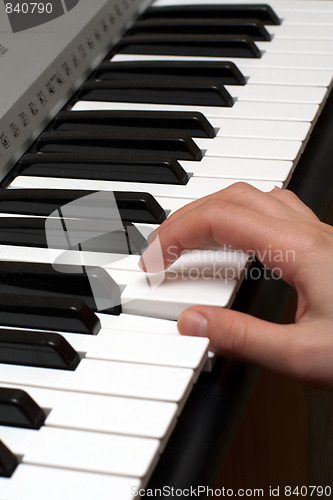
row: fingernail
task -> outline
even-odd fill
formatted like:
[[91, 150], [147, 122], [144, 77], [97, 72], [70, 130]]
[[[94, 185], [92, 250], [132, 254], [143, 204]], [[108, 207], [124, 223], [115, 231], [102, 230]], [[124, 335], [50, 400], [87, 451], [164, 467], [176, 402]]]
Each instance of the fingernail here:
[[156, 228], [155, 230], [150, 233], [147, 238], [147, 242], [149, 246], [155, 239], [158, 235], [158, 232]]
[[178, 328], [181, 334], [196, 336], [207, 336], [207, 327], [208, 323], [206, 318], [201, 314], [195, 311], [185, 311], [178, 320]]
[[145, 272], [152, 273], [161, 272], [164, 268], [164, 264], [163, 255], [160, 243], [159, 238], [155, 237], [155, 239], [150, 243], [148, 247], [144, 252], [139, 260], [139, 267]]

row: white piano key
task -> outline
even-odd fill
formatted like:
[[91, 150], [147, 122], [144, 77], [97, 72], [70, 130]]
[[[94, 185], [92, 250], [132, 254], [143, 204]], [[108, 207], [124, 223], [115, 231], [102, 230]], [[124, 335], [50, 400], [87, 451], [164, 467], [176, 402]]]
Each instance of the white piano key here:
[[287, 141], [279, 140], [236, 138], [219, 136], [213, 139], [207, 139], [195, 138], [194, 141], [201, 149], [205, 151], [205, 157], [223, 157], [268, 159], [283, 160], [294, 160], [298, 155], [301, 145], [301, 141]]
[[288, 24], [297, 25], [316, 25], [318, 28], [322, 25], [329, 25], [333, 26], [333, 12], [314, 12], [302, 11], [300, 6], [300, 9], [296, 12], [291, 11], [289, 10], [279, 9], [279, 16], [283, 18], [283, 25], [290, 25]]
[[[157, 330], [159, 334], [168, 335], [180, 335], [178, 330], [176, 321], [150, 317], [124, 314], [124, 312], [118, 316], [114, 316], [98, 313], [97, 314], [101, 322], [102, 328], [116, 328], [120, 330], [150, 333], [154, 335]], [[208, 353], [208, 359], [202, 371], [211, 371], [213, 365], [211, 361], [215, 361], [216, 355], [210, 351]]]
[[276, 39], [294, 39], [333, 40], [333, 32], [332, 25], [320, 25], [318, 26], [309, 24], [307, 25], [289, 24], [286, 22], [279, 26], [269, 26], [269, 32], [273, 34]]
[[102, 328], [114, 328], [118, 330], [143, 332], [146, 333], [155, 333], [157, 330], [160, 334], [169, 335], [179, 335], [176, 320], [168, 320], [152, 317], [132, 315], [123, 313], [118, 316], [113, 316], [100, 313], [97, 314], [101, 322]]
[[139, 398], [180, 403], [185, 401], [191, 389], [193, 381], [193, 371], [189, 369], [165, 367], [149, 365], [82, 359], [75, 371], [67, 372], [60, 370], [10, 365], [1, 365], [0, 382], [45, 388], [97, 394]]
[[110, 500], [112, 492], [112, 498], [119, 500], [133, 500], [133, 493], [142, 487], [142, 482], [137, 478], [133, 478], [104, 474], [90, 473], [64, 469], [24, 464], [20, 464], [10, 479], [4, 478], [0, 478], [0, 484], [1, 500], [35, 500], [39, 499], [56, 500], [90, 500], [95, 497], [98, 491], [98, 500]]
[[[295, 67], [289, 66], [287, 72], [285, 68], [275, 68], [271, 66], [263, 67], [260, 63], [263, 58], [257, 59], [258, 58], [250, 59], [243, 58], [238, 60], [240, 61], [239, 68], [248, 79], [248, 84], [264, 84], [287, 85], [312, 86], [320, 86], [329, 87], [332, 76], [332, 71], [321, 69], [303, 69], [299, 67]], [[136, 54], [117, 54], [112, 59], [113, 62], [132, 61], [182, 61], [214, 61], [225, 60], [225, 58], [217, 57], [187, 56], [160, 55]], [[265, 73], [264, 77], [261, 75]], [[269, 54], [272, 56], [275, 54]]]
[[296, 39], [276, 39], [270, 43], [257, 41], [256, 44], [260, 50], [266, 51], [266, 53], [299, 54], [310, 54], [331, 55], [333, 52], [333, 40], [318, 40]]
[[265, 120], [236, 119], [228, 118], [212, 118], [211, 122], [214, 127], [218, 129], [217, 136], [220, 137], [240, 137], [247, 138], [270, 139], [293, 140], [297, 140], [304, 141], [308, 136], [311, 126], [310, 122], [296, 122]]
[[200, 162], [180, 161], [181, 166], [189, 173], [191, 173], [196, 177], [214, 177], [262, 180], [266, 180], [274, 182], [280, 182], [284, 183], [288, 178], [293, 168], [293, 162], [288, 161], [236, 158], [221, 158], [215, 157], [211, 158], [205, 157]]
[[[283, 54], [271, 52], [265, 52], [265, 48], [260, 58], [242, 58], [228, 57], [228, 61], [232, 62], [245, 74], [251, 72], [252, 68], [275, 69], [300, 69], [317, 71], [318, 70], [332, 70], [333, 66], [331, 55], [319, 54], [297, 54], [289, 53]], [[137, 59], [138, 55], [122, 54], [117, 54], [110, 60], [114, 62], [124, 60]], [[197, 56], [192, 59], [201, 60], [213, 60], [226, 59], [215, 57], [212, 58]], [[155, 55], [155, 60], [160, 59], [160, 55]], [[176, 56], [179, 58], [184, 58], [181, 56]], [[333, 27], [330, 28], [333, 32]], [[174, 56], [169, 56], [173, 58], [174, 60]], [[145, 55], [140, 57], [146, 57]]]
[[[332, 55], [312, 54], [293, 54], [285, 53], [287, 54], [273, 53], [263, 53], [261, 58], [227, 58], [232, 62], [244, 73], [249, 73], [252, 68], [292, 69], [319, 70], [332, 70], [333, 68]], [[331, 29], [333, 32], [333, 25]]]
[[206, 358], [209, 341], [205, 338], [192, 337], [172, 335], [160, 335], [157, 330], [154, 335], [150, 333], [130, 332], [102, 329], [97, 336], [90, 336], [78, 335], [67, 333], [62, 334], [75, 349], [81, 351], [85, 351], [85, 359], [97, 359], [111, 361], [118, 361], [139, 363], [156, 365], [189, 368], [195, 371], [200, 372]]
[[[10, 188], [70, 189], [101, 191], [125, 191], [142, 192], [143, 183], [84, 180], [52, 178], [24, 177], [18, 177], [11, 183]], [[210, 194], [225, 188], [239, 181], [239, 179], [205, 178], [192, 177], [186, 185], [181, 185], [155, 184], [145, 185], [145, 191], [150, 193], [154, 196], [196, 199]], [[249, 179], [245, 181], [263, 191], [270, 191], [274, 188], [275, 184], [269, 181], [258, 181]], [[276, 183], [277, 186], [282, 187], [282, 183]]]
[[244, 86], [225, 86], [228, 92], [236, 99], [242, 101], [254, 101], [258, 102], [262, 101], [269, 102], [283, 102], [306, 103], [319, 104], [324, 100], [327, 91], [325, 87], [302, 87], [283, 85], [254, 85], [249, 84]]
[[[220, 269], [216, 267], [214, 277], [208, 276], [204, 277], [200, 275], [200, 270], [194, 268], [184, 276], [177, 271], [164, 273], [160, 277], [157, 273], [149, 276], [143, 273], [133, 273], [114, 270], [108, 271], [115, 281], [120, 285], [127, 284], [121, 296], [122, 304], [122, 309], [124, 313], [158, 317], [164, 319], [178, 319], [179, 315], [187, 308], [194, 305], [212, 305], [220, 307], [228, 307], [232, 301], [237, 287], [237, 282], [233, 279], [224, 279], [221, 274]], [[146, 281], [153, 280], [153, 287]], [[157, 282], [159, 286], [154, 286]]]
[[17, 388], [23, 390], [29, 394], [42, 409], [50, 411], [47, 415], [44, 425], [53, 427], [127, 435], [152, 438], [162, 440], [167, 436], [174, 424], [177, 414], [177, 405], [173, 403], [139, 399], [89, 394], [84, 394], [73, 392], [38, 388], [29, 386], [25, 387], [20, 385], [1, 384], [1, 387]]
[[2, 439], [14, 454], [23, 455], [22, 463], [84, 471], [137, 477], [142, 478], [149, 475], [158, 458], [158, 451], [160, 444], [158, 440], [83, 431], [43, 427], [37, 431], [33, 430], [0, 426], [0, 434]]
[[289, 68], [288, 70], [269, 68], [252, 68], [247, 72], [249, 75], [248, 84], [268, 84], [287, 85], [308, 86], [312, 86], [329, 87], [332, 77], [332, 71], [316, 70], [296, 69]]
[[[319, 110], [319, 106], [314, 104], [292, 103], [261, 102], [243, 101], [236, 101], [232, 107], [212, 107], [196, 106], [195, 110], [202, 113], [212, 122], [214, 118], [254, 119], [310, 122], [314, 120]], [[155, 104], [141, 103], [103, 102], [87, 101], [79, 101], [71, 108], [75, 111], [104, 110], [132, 110], [179, 111], [193, 111], [193, 106]], [[267, 78], [267, 73], [263, 70], [255, 70], [261, 72], [264, 79]]]

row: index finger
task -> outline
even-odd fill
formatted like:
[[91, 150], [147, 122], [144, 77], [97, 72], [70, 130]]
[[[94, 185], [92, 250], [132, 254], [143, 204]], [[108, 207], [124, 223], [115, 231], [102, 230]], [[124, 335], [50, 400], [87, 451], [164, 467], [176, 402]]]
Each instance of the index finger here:
[[[259, 258], [263, 264], [270, 268], [273, 266], [270, 260], [273, 251], [287, 252], [294, 245], [296, 228], [301, 228], [302, 224], [266, 215], [234, 202], [213, 198], [172, 220], [165, 227], [161, 226], [154, 239], [141, 257], [141, 267], [148, 272], [158, 272], [169, 267], [181, 254], [184, 250], [202, 248], [218, 243], [220, 247], [254, 253], [261, 256]], [[279, 266], [287, 279], [289, 273], [287, 267], [280, 258]], [[271, 252], [266, 251], [270, 248]]]

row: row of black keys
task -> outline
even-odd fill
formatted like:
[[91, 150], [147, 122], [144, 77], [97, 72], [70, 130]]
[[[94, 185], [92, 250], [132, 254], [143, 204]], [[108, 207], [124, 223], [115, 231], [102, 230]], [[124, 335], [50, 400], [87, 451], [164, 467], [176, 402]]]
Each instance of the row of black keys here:
[[[24, 391], [14, 388], [0, 388], [0, 425], [4, 425], [14, 427], [21, 427], [31, 429], [39, 429], [44, 423], [46, 415], [43, 409]], [[4, 443], [0, 441], [0, 477], [11, 477], [19, 462], [17, 457], [6, 447]], [[55, 338], [50, 340], [50, 344], [54, 339], [54, 343], [60, 341], [53, 336]]]
[[[35, 153], [76, 153], [76, 156], [26, 156], [6, 180], [10, 181], [15, 175], [28, 175], [109, 180], [187, 184], [188, 175], [176, 160], [201, 160], [202, 152], [190, 137], [214, 137], [214, 130], [202, 115], [181, 113], [107, 112], [96, 113], [92, 112], [68, 113], [64, 112], [59, 114], [48, 132], [41, 135], [31, 151]], [[90, 80], [81, 86], [74, 99], [150, 102], [195, 105], [200, 104], [205, 105], [232, 106], [233, 100], [223, 85], [245, 85], [245, 78], [234, 64], [227, 62], [171, 62], [165, 61], [152, 63], [146, 62], [115, 63], [107, 61], [99, 66]], [[205, 23], [220, 22], [232, 26], [236, 23], [224, 17], [256, 17], [266, 23], [277, 23], [278, 19], [268, 6], [238, 6], [196, 6], [191, 13], [198, 20], [204, 11], [206, 16]], [[184, 12], [188, 17], [188, 8], [177, 7], [164, 9], [149, 8], [144, 19], [135, 24], [132, 30], [138, 25], [157, 22], [170, 24], [175, 18], [184, 23]], [[113, 52], [122, 52], [122, 41]], [[86, 156], [78, 155], [78, 151], [86, 152]], [[237, 20], [240, 27], [245, 20]], [[115, 154], [121, 155], [116, 158], [109, 157]], [[127, 38], [132, 38], [131, 32]]]
[[183, 55], [195, 55], [211, 57], [260, 57], [260, 52], [253, 41], [260, 40], [270, 41], [270, 36], [264, 26], [266, 24], [280, 24], [279, 18], [268, 5], [259, 4], [247, 5], [203, 5], [182, 5], [166, 7], [154, 7], [147, 9], [121, 40], [116, 48], [116, 52], [127, 53], [137, 53]]
[[[193, 113], [95, 112], [65, 113], [59, 114], [49, 130], [40, 136], [31, 152], [36, 153], [76, 153], [76, 157], [70, 156], [26, 156], [12, 174], [94, 179], [183, 184], [188, 183], [188, 175], [176, 160], [201, 160], [202, 152], [190, 137], [214, 137], [214, 130], [203, 116]], [[89, 100], [139, 102], [213, 106], [232, 106], [234, 101], [223, 85], [243, 85], [247, 82], [236, 66], [230, 62], [188, 61], [175, 61], [114, 63], [106, 61], [97, 68], [90, 80], [83, 84], [72, 101], [83, 99]], [[259, 23], [277, 24], [279, 20], [269, 7], [263, 5], [235, 6], [205, 6], [190, 8], [191, 18], [196, 19], [194, 26], [205, 16], [204, 23], [208, 29], [210, 24], [218, 23], [237, 29], [252, 23], [254, 16], [261, 31], [266, 29]], [[148, 10], [111, 53], [127, 51], [124, 40], [133, 38], [138, 26], [156, 23], [170, 25], [175, 19], [181, 23], [188, 22], [188, 7], [179, 6], [170, 8], [153, 8]], [[139, 44], [138, 52], [155, 53]], [[155, 33], [152, 39], [154, 49], [159, 46]], [[215, 36], [208, 30], [207, 35], [212, 42]], [[177, 39], [177, 45], [181, 51], [184, 43]], [[233, 52], [228, 49], [225, 56], [233, 56]], [[78, 155], [78, 151], [86, 152], [86, 156]], [[190, 55], [197, 55], [192, 46]], [[121, 155], [116, 158], [109, 157], [115, 154]], [[100, 155], [94, 160], [90, 155]]]
[[[80, 113], [80, 117], [63, 112], [54, 121], [54, 132], [43, 133], [38, 142], [38, 149], [44, 155], [26, 155], [11, 175], [64, 176], [78, 178], [122, 180], [126, 169], [126, 179], [144, 182], [187, 183], [188, 177], [176, 159], [201, 160], [201, 153], [189, 137], [214, 137], [214, 130], [200, 114], [172, 113]], [[232, 57], [260, 57], [260, 53], [253, 40], [269, 40], [270, 36], [262, 24], [279, 24], [278, 17], [266, 6], [206, 6], [149, 8], [117, 46], [117, 52]], [[116, 63], [104, 62], [96, 71], [94, 76], [98, 81], [90, 81], [83, 85], [78, 94], [78, 99], [161, 102], [161, 90], [163, 103], [231, 106], [234, 101], [222, 85], [245, 85], [245, 78], [233, 64], [227, 63]], [[98, 332], [101, 323], [93, 312], [95, 308], [87, 275], [68, 272], [59, 273], [47, 264], [8, 263], [0, 265], [1, 286], [0, 320], [2, 324], [13, 327], [68, 331], [93, 334]], [[75, 369], [80, 360], [79, 355], [61, 335], [55, 333], [1, 329], [0, 334], [0, 362], [66, 369]], [[24, 190], [19, 192], [1, 191], [0, 208], [1, 212], [24, 213], [47, 216], [60, 206], [88, 193], [47, 191]], [[0, 424], [38, 429], [45, 421], [45, 413], [24, 391], [0, 388]], [[131, 221], [159, 223], [165, 218], [164, 210], [147, 194], [119, 193], [117, 201], [122, 217]], [[30, 244], [42, 247], [47, 246], [43, 219], [5, 219], [1, 221], [2, 243], [23, 244], [29, 234]], [[18, 464], [17, 458], [0, 441], [0, 476], [9, 477]], [[130, 148], [133, 154], [114, 157], [94, 154], [104, 152], [107, 143], [112, 152]], [[123, 238], [115, 239], [113, 234], [112, 244], [116, 246], [112, 251], [131, 253]], [[109, 295], [115, 294], [115, 303], [119, 304], [119, 287], [108, 277]], [[78, 155], [76, 150], [88, 140], [88, 154]], [[111, 247], [108, 239], [98, 242], [101, 251]], [[76, 154], [48, 154], [44, 153], [61, 150]], [[141, 251], [144, 243], [138, 238], [137, 253]], [[155, 135], [147, 131], [156, 128], [160, 131]], [[120, 313], [118, 307], [105, 312]], [[156, 150], [162, 154], [160, 160], [156, 156]], [[98, 135], [93, 137], [90, 131], [97, 131]], [[179, 130], [186, 133], [180, 138]], [[84, 134], [88, 129], [90, 137]]]
[[[203, 116], [195, 113], [148, 113], [140, 112], [68, 113], [64, 112], [59, 114], [52, 126], [54, 130], [42, 134], [37, 143], [35, 154], [26, 155], [11, 175], [40, 175], [55, 176], [57, 170], [67, 177], [92, 178], [104, 178], [106, 171], [108, 180], [137, 180], [144, 182], [186, 183], [189, 178], [176, 160], [181, 159], [201, 159], [201, 153], [188, 134], [195, 136], [214, 137], [214, 130]], [[212, 80], [220, 96], [224, 96], [226, 104], [230, 104], [219, 82], [244, 85], [245, 79], [232, 63], [203, 63], [157, 63], [151, 70], [146, 63], [104, 63], [97, 69], [95, 77], [109, 80], [97, 83], [103, 88], [110, 87], [111, 74], [115, 79], [111, 83], [121, 88], [125, 78], [142, 82], [153, 73], [160, 78], [185, 78], [185, 84], [175, 83], [175, 87], [188, 87], [188, 80], [197, 74], [207, 79], [206, 85], [200, 84], [205, 89], [212, 90]], [[90, 192], [66, 191], [2, 190], [0, 197], [0, 212], [48, 216], [62, 206]], [[22, 285], [17, 278], [14, 286], [11, 280], [15, 273], [12, 266], [9, 282], [2, 276], [5, 289], [1, 306], [4, 323], [13, 326], [22, 326], [20, 322], [33, 303], [31, 299], [36, 293], [36, 278], [33, 285]], [[135, 222], [160, 223], [166, 218], [164, 211], [151, 196], [143, 193], [115, 193], [116, 199], [122, 220], [129, 220]], [[47, 246], [44, 219], [1, 218], [1, 243], [24, 245]], [[59, 317], [68, 324], [58, 329], [82, 332], [86, 328], [92, 334], [97, 325], [89, 328], [75, 308], [66, 309], [66, 305], [54, 301], [52, 305], [43, 288], [43, 301], [39, 299], [34, 321], [30, 328], [44, 328], [54, 323], [51, 318]], [[113, 232], [111, 241], [105, 238], [94, 243], [93, 251], [111, 251], [117, 253], [134, 253], [129, 247], [119, 249], [123, 244], [122, 237], [118, 241]], [[251, 9], [229, 9], [228, 16], [245, 15], [245, 10], [251, 16], [255, 15], [266, 22], [276, 22], [269, 8], [262, 7]], [[96, 151], [105, 151], [105, 147], [114, 150], [132, 148], [131, 155], [96, 156]], [[73, 276], [55, 273], [52, 268], [52, 281], [55, 285], [61, 281], [62, 290], [72, 288], [64, 285], [64, 281], [73, 280]], [[78, 98], [91, 96], [96, 82], [88, 82], [79, 91]], [[155, 21], [148, 20], [163, 11], [149, 10], [144, 20], [139, 20], [138, 25], [149, 24], [150, 28]], [[31, 295], [20, 295], [12, 306], [10, 293], [28, 290], [33, 291]], [[204, 6], [204, 10], [212, 18], [221, 13], [221, 8]], [[119, 303], [119, 288], [115, 283], [110, 295], [115, 297], [115, 303]], [[87, 143], [89, 154], [79, 155], [76, 151]], [[141, 253], [145, 243], [139, 239], [135, 253]], [[202, 16], [202, 10], [198, 7], [190, 14], [194, 16]], [[175, 9], [163, 9], [166, 15], [175, 16]], [[178, 129], [186, 129], [187, 134], [180, 138]], [[41, 275], [48, 276], [51, 270], [44, 267]], [[177, 16], [182, 18], [185, 11], [177, 8]], [[50, 151], [58, 151], [59, 145], [62, 153], [50, 155]], [[223, 25], [235, 26], [235, 21], [229, 21]], [[160, 131], [152, 133], [148, 130], [158, 127]], [[57, 307], [63, 309], [62, 314], [55, 313]], [[160, 161], [156, 155], [156, 150], [162, 153]], [[138, 150], [144, 150], [144, 154], [138, 158]], [[211, 19], [204, 23], [206, 27], [212, 23]], [[92, 126], [97, 132], [95, 137], [91, 130]], [[27, 276], [27, 266], [21, 277]], [[128, 83], [125, 92], [134, 83]], [[64, 154], [63, 150], [76, 152]], [[56, 289], [47, 291], [53, 295]], [[86, 288], [74, 286], [76, 290]], [[164, 159], [166, 151], [169, 159]], [[154, 89], [154, 82], [149, 89]], [[111, 313], [120, 312], [112, 309]], [[83, 130], [86, 126], [90, 131]], [[184, 19], [179, 24], [184, 25]]]
[[[0, 328], [0, 363], [68, 370], [75, 370], [80, 361], [80, 356], [61, 334], [43, 330], [61, 330], [73, 333], [97, 334], [101, 323], [88, 304], [94, 306], [90, 286], [86, 275], [80, 275], [72, 268], [73, 273], [63, 267], [64, 274], [54, 271], [52, 265], [2, 262], [0, 266], [0, 324], [12, 326], [10, 329]], [[45, 412], [26, 392], [16, 389], [0, 388], [0, 425], [39, 429], [44, 423], [46, 416]], [[0, 441], [0, 477], [10, 477], [18, 464], [17, 457]], [[96, 271], [96, 280], [104, 277], [99, 275], [104, 271], [100, 269]], [[113, 280], [108, 276], [107, 284], [112, 287]], [[41, 331], [23, 330], [30, 327]], [[20, 296], [20, 291], [25, 293]]]

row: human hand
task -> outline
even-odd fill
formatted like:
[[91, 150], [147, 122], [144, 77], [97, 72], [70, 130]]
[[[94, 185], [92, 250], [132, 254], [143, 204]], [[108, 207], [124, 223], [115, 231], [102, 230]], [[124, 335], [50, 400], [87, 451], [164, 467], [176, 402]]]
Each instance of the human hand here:
[[[191, 203], [170, 216], [157, 230], [141, 260], [141, 267], [148, 272], [156, 272], [170, 266], [184, 250], [200, 248], [215, 244], [253, 253], [268, 268], [272, 270], [278, 266], [283, 279], [297, 290], [298, 298], [295, 323], [286, 325], [274, 324], [237, 311], [207, 306], [195, 306], [184, 311], [177, 322], [180, 334], [206, 336], [210, 339], [210, 349], [221, 355], [251, 362], [291, 377], [333, 391], [333, 228], [319, 221], [312, 211], [291, 192], [277, 188], [268, 193], [264, 193], [245, 183], [236, 183], [228, 188]], [[279, 255], [278, 264], [274, 259], [274, 255]], [[162, 248], [163, 264], [160, 254]]]

